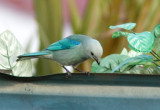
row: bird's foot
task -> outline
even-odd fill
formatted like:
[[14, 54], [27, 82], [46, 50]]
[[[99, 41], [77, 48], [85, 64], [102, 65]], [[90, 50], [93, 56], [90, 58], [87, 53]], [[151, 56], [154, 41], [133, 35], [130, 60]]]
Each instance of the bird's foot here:
[[75, 67], [73, 67], [74, 69], [81, 73], [85, 73], [86, 75], [90, 76], [90, 72], [86, 72], [79, 69]]
[[71, 72], [67, 72], [66, 78], [67, 78], [71, 77]]
[[66, 71], [67, 73], [66, 78], [69, 78], [71, 76], [71, 72], [63, 65], [62, 66]]
[[86, 75], [90, 76], [91, 73], [89, 72], [84, 72]]

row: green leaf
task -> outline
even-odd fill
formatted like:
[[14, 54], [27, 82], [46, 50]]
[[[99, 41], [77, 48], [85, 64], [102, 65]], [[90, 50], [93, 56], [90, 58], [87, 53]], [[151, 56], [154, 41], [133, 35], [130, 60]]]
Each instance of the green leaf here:
[[153, 50], [154, 46], [154, 43], [155, 39], [152, 33], [145, 31], [146, 32], [138, 33], [132, 34], [134, 33], [129, 34], [127, 38], [129, 43], [129, 48], [137, 52], [142, 52], [147, 53]]
[[112, 73], [115, 72], [120, 69], [123, 71], [125, 71], [127, 67], [131, 66], [132, 65], [133, 66], [141, 64], [146, 64], [146, 62], [153, 62], [153, 56], [148, 55], [144, 54], [142, 55], [141, 55], [134, 57], [129, 58], [124, 61], [119, 65], [112, 70]]
[[9, 31], [6, 31], [1, 34], [0, 35], [0, 49], [1, 47], [0, 56], [0, 69], [4, 71], [6, 70], [7, 71], [9, 70], [10, 71], [12, 75], [17, 76], [32, 76], [32, 65], [30, 60], [28, 60], [16, 62], [17, 56], [24, 53], [23, 49], [22, 48], [22, 47], [13, 34]]
[[121, 31], [117, 31], [113, 33], [112, 38], [117, 38], [123, 36], [128, 36], [128, 34], [130, 33]]
[[123, 55], [124, 55], [128, 56], [128, 52], [126, 48], [123, 48], [123, 49], [120, 54]]
[[160, 51], [160, 24], [157, 25], [153, 28], [151, 32], [155, 37], [155, 48], [158, 54]]
[[157, 75], [155, 74], [160, 74], [160, 69], [158, 67], [154, 66], [150, 65], [152, 66], [145, 66], [143, 67], [142, 65], [138, 65], [136, 66], [130, 70], [125, 71], [122, 73], [131, 74], [150, 74], [155, 75], [153, 74]]
[[160, 37], [160, 24], [157, 25], [153, 28], [151, 32], [155, 37], [156, 38]]
[[126, 48], [124, 48], [121, 53], [121, 55], [126, 55], [130, 57], [134, 57], [137, 56], [142, 55], [142, 52], [136, 52], [132, 50], [131, 50], [128, 52]]
[[140, 50], [137, 50], [137, 49], [133, 47], [129, 44], [128, 47], [132, 50], [136, 52], [140, 52]]
[[[92, 64], [91, 71], [94, 73], [108, 73], [112, 71], [112, 69], [113, 69], [123, 61], [127, 59], [128, 58], [130, 58], [128, 56], [124, 55], [117, 54], [113, 54], [111, 55], [104, 57], [106, 58], [101, 59], [101, 61], [99, 62], [101, 62], [99, 66], [96, 62], [93, 62]], [[119, 71], [121, 71], [120, 69]]]
[[155, 41], [155, 46], [154, 46], [158, 54], [159, 52], [160, 54], [160, 37], [157, 37]]
[[124, 24], [113, 26], [108, 27], [111, 29], [120, 28], [122, 28], [128, 30], [132, 30], [136, 25], [136, 23], [126, 23]]

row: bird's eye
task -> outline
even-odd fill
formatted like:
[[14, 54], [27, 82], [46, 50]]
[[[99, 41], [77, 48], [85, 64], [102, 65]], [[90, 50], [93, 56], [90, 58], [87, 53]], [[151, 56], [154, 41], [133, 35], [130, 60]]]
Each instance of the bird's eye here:
[[91, 55], [95, 55], [92, 53], [91, 51]]

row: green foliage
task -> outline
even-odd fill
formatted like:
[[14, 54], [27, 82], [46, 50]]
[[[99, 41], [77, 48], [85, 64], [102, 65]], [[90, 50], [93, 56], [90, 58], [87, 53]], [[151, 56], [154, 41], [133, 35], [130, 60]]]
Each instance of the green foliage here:
[[112, 38], [117, 38], [123, 36], [128, 36], [130, 34], [128, 32], [118, 31], [117, 31], [112, 34]]
[[128, 30], [132, 30], [136, 25], [136, 23], [127, 23], [123, 24], [114, 26], [109, 26], [110, 29], [120, 28]]
[[155, 41], [155, 48], [158, 54], [159, 52], [160, 54], [160, 37], [157, 37]]
[[141, 52], [148, 53], [152, 51], [154, 47], [155, 38], [153, 34], [152, 33], [155, 33], [157, 35], [158, 35], [160, 34], [156, 31], [159, 30], [159, 25], [156, 27], [155, 28], [153, 31], [151, 34], [151, 32], [146, 31], [141, 33], [135, 33], [130, 29], [133, 29], [136, 25], [136, 23], [126, 23], [124, 24], [114, 26], [110, 26], [110, 29], [121, 28], [126, 29], [131, 31], [132, 33], [125, 32], [121, 31], [117, 31], [113, 33], [112, 38], [118, 38], [116, 37], [126, 36], [129, 43], [129, 48], [137, 52]]
[[137, 65], [146, 65], [148, 61], [149, 62], [153, 62], [153, 56], [142, 54], [144, 55], [141, 55], [134, 57], [129, 58], [120, 63], [120, 65], [119, 65], [112, 70], [111, 73], [115, 72], [121, 68], [122, 68], [122, 72], [123, 71], [130, 67]]
[[[155, 74], [152, 72], [160, 72], [159, 66], [156, 61], [160, 61], [160, 57], [158, 54], [158, 53], [160, 50], [160, 38], [160, 25], [156, 25], [152, 30], [151, 32], [146, 31], [139, 33], [135, 33], [132, 31], [131, 30], [135, 25], [129, 24], [131, 23], [127, 23], [125, 24], [113, 26], [110, 26], [111, 29], [120, 28], [128, 29], [132, 33], [126, 33], [121, 31], [117, 31], [113, 33], [112, 38], [118, 38], [116, 37], [126, 36], [129, 43], [129, 48], [134, 51], [137, 52], [149, 53], [150, 51], [153, 56], [150, 55], [142, 54], [144, 55], [140, 55], [136, 54], [139, 56], [130, 57], [122, 61], [118, 60], [121, 59], [118, 57], [113, 60], [115, 61], [119, 61], [120, 64], [113, 68], [109, 68], [105, 66], [109, 61], [114, 58], [112, 58], [108, 61], [102, 59], [103, 65], [99, 65], [102, 67], [96, 67], [98, 66], [93, 63], [93, 69], [91, 69], [95, 72], [109, 72], [111, 73], [118, 72], [133, 73], [140, 74], [144, 72], [146, 72], [146, 74]], [[125, 55], [129, 55], [126, 49], [123, 49], [122, 54]], [[156, 45], [155, 47], [158, 52], [157, 53], [153, 51], [154, 45]], [[154, 57], [158, 60], [154, 60], [153, 55]], [[110, 67], [113, 67], [111, 62]], [[107, 55], [106, 60], [108, 57]], [[152, 65], [155, 64], [155, 66]], [[155, 41], [156, 38], [156, 43]], [[120, 56], [122, 55], [117, 55]], [[93, 70], [96, 69], [98, 70]], [[133, 26], [130, 26], [131, 25]]]
[[137, 65], [135, 66], [131, 69], [123, 72], [123, 73], [128, 74], [148, 74], [155, 75], [153, 74], [157, 75], [158, 74], [159, 76], [160, 72], [160, 69], [156, 66], [152, 65], [146, 66], [141, 65]]
[[[109, 73], [110, 72], [122, 62], [127, 59], [129, 58], [129, 56], [117, 54], [111, 54], [111, 55], [104, 57], [106, 58], [101, 59], [100, 67], [96, 62], [93, 62], [91, 69], [92, 72], [95, 73]], [[120, 69], [117, 71], [121, 72], [121, 69]]]
[[112, 73], [116, 72], [118, 73], [135, 74], [160, 74], [160, 70], [156, 65], [155, 67], [152, 63], [153, 61], [153, 57], [149, 55], [140, 55], [135, 57], [131, 57], [123, 55], [117, 54], [113, 54], [111, 55], [110, 55], [102, 59], [101, 62], [100, 66], [95, 62], [93, 62], [92, 67], [92, 72], [95, 73]]
[[30, 60], [28, 60], [20, 61], [16, 62], [17, 56], [23, 54], [24, 52], [22, 47], [18, 41], [17, 40], [15, 36], [9, 31], [6, 31], [0, 34], [0, 49], [1, 47], [0, 56], [0, 72], [5, 73], [10, 73], [11, 75], [18, 76], [32, 76], [32, 64]]
[[142, 52], [147, 53], [153, 50], [154, 46], [154, 40], [155, 42], [154, 38], [155, 39], [152, 33], [145, 31], [146, 32], [138, 33], [133, 33], [135, 34], [132, 33], [127, 36], [128, 41], [130, 46], [129, 47], [135, 51], [138, 52]]
[[157, 25], [153, 28], [151, 32], [155, 37], [156, 38], [160, 37], [160, 24]]
[[158, 66], [153, 64], [156, 62], [153, 60], [153, 56], [144, 54], [142, 56], [141, 54], [143, 53], [137, 53], [131, 50], [130, 52], [126, 52], [128, 51], [124, 48], [121, 54], [112, 54], [108, 56], [104, 57], [106, 58], [101, 59], [101, 64], [99, 65], [95, 62], [93, 62], [92, 67], [92, 72], [97, 73], [117, 73], [134, 74], [160, 74], [160, 70]]
[[157, 25], [153, 28], [151, 32], [155, 37], [155, 48], [158, 54], [160, 51], [160, 24]]
[[142, 55], [142, 52], [136, 52], [132, 50], [131, 50], [128, 52], [126, 48], [124, 48], [121, 53], [121, 55], [125, 55], [130, 57], [134, 57], [137, 56]]

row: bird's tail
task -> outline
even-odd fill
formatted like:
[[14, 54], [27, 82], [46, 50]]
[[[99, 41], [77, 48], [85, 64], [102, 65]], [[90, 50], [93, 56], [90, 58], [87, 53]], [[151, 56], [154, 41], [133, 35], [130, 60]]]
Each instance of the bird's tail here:
[[47, 52], [44, 52], [40, 51], [42, 52], [37, 52], [24, 54], [19, 56], [18, 57], [17, 61], [30, 59], [35, 58], [42, 58], [46, 55], [47, 55], [51, 54]]

